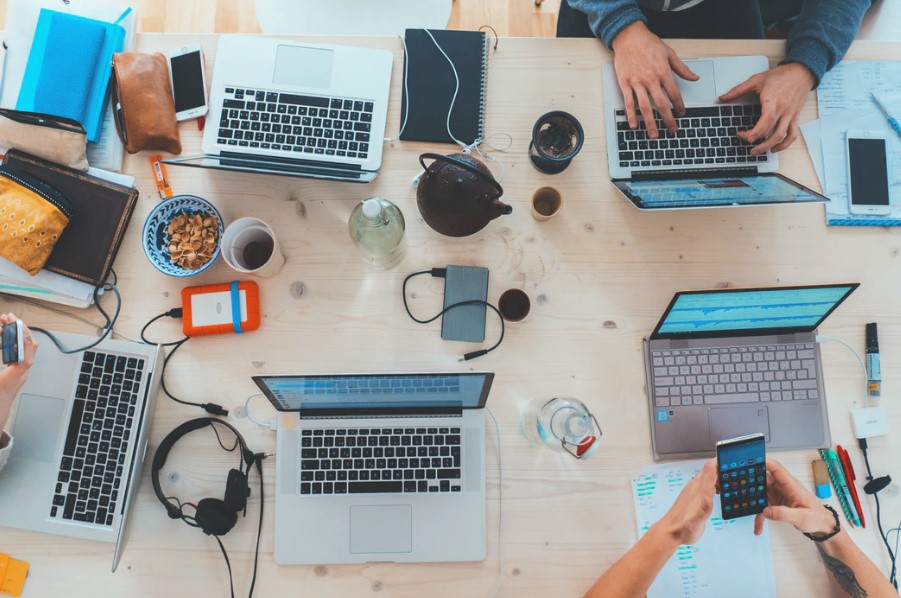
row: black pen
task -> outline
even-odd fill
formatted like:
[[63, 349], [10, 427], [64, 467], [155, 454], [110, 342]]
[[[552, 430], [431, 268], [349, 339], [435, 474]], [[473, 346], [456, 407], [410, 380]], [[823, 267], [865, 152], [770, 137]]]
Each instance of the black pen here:
[[881, 366], [876, 323], [866, 323], [866, 365], [868, 380], [868, 388], [870, 397], [877, 398], [881, 395]]

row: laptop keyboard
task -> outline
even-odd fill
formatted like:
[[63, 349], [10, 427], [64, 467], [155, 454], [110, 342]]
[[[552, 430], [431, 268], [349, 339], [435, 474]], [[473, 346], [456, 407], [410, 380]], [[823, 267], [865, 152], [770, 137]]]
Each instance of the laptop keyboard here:
[[616, 121], [619, 165], [633, 169], [681, 166], [704, 166], [722, 164], [746, 165], [768, 162], [767, 154], [756, 156], [750, 155], [751, 145], [736, 137], [737, 132], [753, 128], [760, 116], [760, 104], [747, 105], [727, 105], [686, 109], [685, 115], [676, 119], [678, 130], [672, 134], [666, 129], [658, 112], [654, 111], [659, 134], [658, 140], [648, 137], [644, 119], [639, 116], [637, 130], [630, 129], [624, 110], [615, 110]]
[[817, 399], [821, 397], [818, 382], [814, 348], [812, 343], [713, 348], [651, 352], [654, 381], [654, 395], [657, 407], [734, 403], [784, 401]]
[[363, 159], [368, 159], [374, 102], [366, 100], [300, 95], [267, 90], [226, 87], [216, 143], [237, 148], [257, 148], [317, 156], [330, 156]]
[[462, 491], [461, 458], [461, 431], [459, 427], [441, 428], [302, 429], [300, 454], [301, 472], [300, 494], [416, 493], [457, 492]]
[[140, 392], [144, 363], [143, 359], [90, 351], [84, 354], [54, 495], [50, 512], [51, 517], [110, 526], [120, 500], [120, 488], [125, 468], [131, 437], [131, 429]]

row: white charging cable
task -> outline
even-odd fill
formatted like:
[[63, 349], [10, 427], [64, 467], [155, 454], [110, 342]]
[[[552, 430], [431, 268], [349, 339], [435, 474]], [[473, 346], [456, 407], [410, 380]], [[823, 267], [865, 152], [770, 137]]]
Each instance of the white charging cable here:
[[496, 434], [497, 449], [498, 455], [498, 503], [499, 507], [498, 538], [498, 567], [499, 575], [498, 584], [492, 595], [493, 598], [497, 596], [502, 588], [505, 580], [503, 566], [503, 529], [504, 525], [503, 504], [503, 471], [500, 436], [499, 426], [496, 418], [490, 408], [486, 406], [485, 409], [491, 417], [493, 421]]
[[277, 419], [273, 419], [268, 423], [264, 423], [259, 421], [252, 416], [249, 407], [251, 400], [257, 397], [264, 397], [263, 393], [256, 393], [248, 397], [245, 402], [243, 412], [247, 419], [260, 428], [272, 431], [277, 430]]
[[403, 82], [404, 96], [407, 100], [404, 104], [404, 112], [401, 124], [397, 134], [392, 137], [383, 138], [385, 142], [392, 142], [399, 139], [405, 128], [409, 111], [410, 97], [408, 89], [408, 54], [406, 42], [404, 36], [399, 36], [404, 48], [404, 67]]
[[869, 408], [869, 390], [868, 375], [865, 363], [859, 353], [848, 343], [838, 338], [824, 335], [817, 335], [815, 339], [818, 343], [826, 342], [830, 341], [838, 343], [844, 346], [853, 353], [862, 369], [864, 377], [864, 406]]

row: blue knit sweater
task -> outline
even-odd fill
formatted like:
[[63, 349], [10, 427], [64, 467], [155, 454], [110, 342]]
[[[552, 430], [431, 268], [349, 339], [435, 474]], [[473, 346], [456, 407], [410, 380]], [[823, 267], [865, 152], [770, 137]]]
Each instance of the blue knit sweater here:
[[[805, 65], [813, 74], [818, 84], [824, 74], [841, 60], [854, 38], [864, 14], [871, 4], [871, 0], [804, 0], [800, 15], [788, 35], [786, 56], [782, 63], [795, 62]], [[647, 8], [659, 10], [666, 4], [670, 9], [685, 4], [687, 0], [565, 0], [574, 8], [586, 14], [592, 30], [609, 48], [617, 34], [630, 23], [646, 20], [638, 6], [639, 2]]]

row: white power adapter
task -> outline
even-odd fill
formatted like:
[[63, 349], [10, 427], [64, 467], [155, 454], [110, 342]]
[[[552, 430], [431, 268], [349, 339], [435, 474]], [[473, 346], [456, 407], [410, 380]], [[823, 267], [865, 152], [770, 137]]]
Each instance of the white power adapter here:
[[888, 422], [886, 414], [883, 408], [879, 407], [871, 407], [855, 409], [851, 411], [855, 437], [859, 439], [865, 439], [888, 434]]

